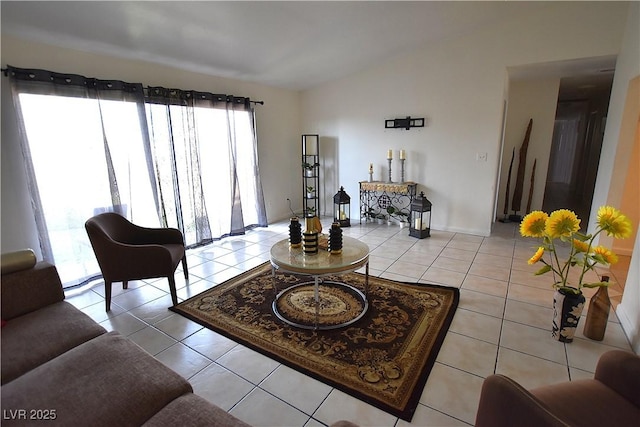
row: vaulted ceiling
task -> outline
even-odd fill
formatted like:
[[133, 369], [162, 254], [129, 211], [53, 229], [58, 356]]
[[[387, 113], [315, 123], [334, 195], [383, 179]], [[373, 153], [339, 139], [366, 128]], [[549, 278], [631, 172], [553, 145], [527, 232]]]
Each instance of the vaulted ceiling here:
[[76, 2], [52, 1], [1, 1], [1, 33], [58, 46], [169, 65], [190, 71], [256, 82], [290, 89], [301, 90], [365, 69], [392, 57], [439, 41], [464, 35], [497, 22], [537, 8], [547, 7], [544, 2], [426, 1], [411, 2], [397, 1], [285, 1], [98, 1]]

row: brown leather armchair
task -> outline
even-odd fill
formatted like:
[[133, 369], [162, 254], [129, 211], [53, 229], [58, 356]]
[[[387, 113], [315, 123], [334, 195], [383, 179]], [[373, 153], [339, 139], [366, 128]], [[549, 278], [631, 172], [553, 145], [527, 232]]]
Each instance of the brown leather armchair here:
[[177, 266], [182, 262], [185, 279], [189, 279], [183, 235], [179, 230], [171, 228], [146, 228], [135, 225], [119, 214], [110, 212], [97, 215], [86, 221], [85, 228], [92, 246], [105, 282], [105, 293], [106, 311], [110, 311], [111, 293], [112, 282], [123, 282], [123, 289], [127, 288], [128, 281], [164, 277], [168, 279], [172, 301], [174, 305], [178, 304], [174, 274]]
[[528, 391], [511, 379], [502, 375], [490, 375], [483, 383], [475, 427], [504, 427], [587, 426], [640, 426], [640, 357], [632, 353], [616, 350], [603, 354], [598, 362], [594, 378], [559, 383], [541, 387]]

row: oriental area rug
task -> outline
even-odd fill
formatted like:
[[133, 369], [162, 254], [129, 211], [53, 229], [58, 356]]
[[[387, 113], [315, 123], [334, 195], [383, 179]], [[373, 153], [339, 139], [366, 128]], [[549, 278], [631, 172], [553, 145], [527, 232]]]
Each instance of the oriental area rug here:
[[[407, 421], [411, 420], [458, 304], [459, 289], [433, 285], [403, 283], [370, 276], [367, 294], [368, 308], [365, 314], [351, 325], [329, 330], [304, 329], [288, 325], [275, 315], [272, 306], [277, 293], [282, 292], [282, 297], [278, 299], [277, 312], [295, 317], [295, 323], [315, 322], [319, 320], [319, 324], [340, 322], [351, 315], [354, 319], [363, 309], [363, 302], [346, 288], [331, 286], [331, 282], [343, 282], [365, 293], [365, 275], [354, 273], [322, 278], [319, 315], [317, 319], [312, 279], [308, 276], [278, 272], [273, 277], [271, 265], [267, 262], [185, 301], [170, 309], [288, 366]], [[289, 295], [289, 289], [299, 290], [295, 295]], [[307, 287], [302, 284], [312, 281]]]

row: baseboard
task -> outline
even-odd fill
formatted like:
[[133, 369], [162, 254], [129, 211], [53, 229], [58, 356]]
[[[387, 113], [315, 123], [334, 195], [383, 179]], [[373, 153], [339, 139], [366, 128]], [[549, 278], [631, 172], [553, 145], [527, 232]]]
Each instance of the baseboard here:
[[616, 309], [616, 314], [619, 320], [624, 333], [627, 339], [630, 344], [632, 349], [636, 354], [640, 354], [640, 331], [637, 326], [631, 319], [622, 304], [619, 304]]
[[445, 226], [445, 227], [437, 225], [432, 225], [431, 229], [438, 231], [443, 231], [455, 233], [460, 233], [474, 235], [484, 237], [488, 237], [491, 235], [491, 231], [471, 229], [466, 229], [455, 227], [451, 227]]
[[631, 248], [613, 248], [613, 251], [618, 255], [627, 256], [631, 257], [633, 254], [633, 249]]

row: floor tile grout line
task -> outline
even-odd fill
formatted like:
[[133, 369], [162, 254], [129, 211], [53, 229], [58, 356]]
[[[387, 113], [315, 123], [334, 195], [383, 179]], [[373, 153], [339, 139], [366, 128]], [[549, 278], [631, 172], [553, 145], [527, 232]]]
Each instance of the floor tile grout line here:
[[[500, 242], [504, 238], [512, 241], [511, 251], [512, 253], [510, 264], [507, 268], [509, 269], [509, 279], [507, 282], [507, 291], [504, 297], [464, 287], [464, 281], [457, 287], [462, 291], [471, 291], [488, 296], [498, 298], [504, 301], [502, 309], [502, 316], [499, 328], [498, 339], [497, 344], [471, 336], [452, 331], [450, 333], [468, 337], [474, 339], [488, 343], [496, 347], [496, 357], [493, 370], [497, 373], [498, 363], [498, 357], [499, 353], [502, 348], [518, 353], [553, 363], [562, 366], [562, 363], [547, 359], [543, 357], [530, 354], [525, 351], [516, 350], [502, 345], [502, 340], [503, 330], [507, 322], [511, 322], [519, 325], [531, 327], [541, 330], [547, 329], [528, 323], [524, 319], [518, 320], [507, 319], [507, 305], [511, 302], [515, 302], [537, 308], [549, 308], [535, 302], [535, 298], [533, 299], [522, 298], [518, 299], [511, 298], [510, 293], [512, 285], [524, 286], [528, 288], [541, 290], [539, 286], [517, 283], [512, 283], [514, 271], [524, 271], [522, 268], [513, 268], [523, 262], [526, 263], [526, 258], [517, 256], [521, 251], [522, 243], [513, 236], [506, 238], [501, 234], [496, 236], [496, 241]], [[153, 323], [146, 322], [131, 312], [144, 305], [165, 297], [168, 295], [168, 290], [163, 289], [149, 282], [145, 282], [145, 285], [149, 285], [153, 288], [158, 289], [163, 292], [162, 296], [146, 301], [135, 307], [127, 308], [114, 304], [122, 311], [115, 316], [107, 316], [106, 321], [126, 313], [141, 322], [147, 327], [151, 327], [172, 339], [176, 341], [173, 345], [180, 343], [209, 362], [206, 366], [202, 368], [197, 372], [189, 377], [193, 378], [209, 367], [215, 364], [221, 367], [247, 382], [248, 380], [237, 373], [219, 364], [214, 360], [192, 348], [184, 342], [197, 331], [179, 340], [174, 338], [163, 331], [158, 329]], [[392, 261], [392, 265], [400, 260], [401, 257], [413, 250], [420, 250], [421, 248], [432, 248], [425, 250], [437, 252], [435, 256], [434, 260], [443, 255], [443, 251], [448, 247], [452, 249], [461, 250], [467, 249], [457, 248], [448, 245], [453, 244], [457, 236], [462, 236], [457, 242], [464, 241], [464, 233], [459, 233], [445, 232], [444, 239], [436, 241], [437, 245], [431, 245], [421, 246], [421, 240], [417, 240], [412, 244], [408, 246], [400, 245], [403, 249], [400, 255], [396, 254]], [[385, 242], [403, 242], [405, 237], [401, 236], [401, 232], [390, 233], [390, 230], [382, 227], [371, 227], [367, 230], [363, 229], [353, 233], [355, 238], [362, 238], [368, 235], [376, 239], [384, 239], [382, 243], [376, 247], [383, 246]], [[277, 367], [264, 378], [256, 385], [249, 381], [252, 386], [251, 391], [243, 396], [232, 408], [234, 408], [248, 396], [253, 391], [257, 388], [274, 397], [308, 417], [307, 421], [302, 425], [306, 425], [313, 420], [321, 424], [314, 416], [330, 394], [334, 389], [333, 387], [314, 411], [314, 413], [310, 415], [283, 399], [279, 398], [260, 386], [277, 368]], [[474, 255], [470, 265], [473, 266], [480, 254], [484, 254], [493, 255], [492, 250], [488, 244], [491, 236], [484, 236], [479, 244], [478, 248], [474, 251]], [[571, 370], [574, 369], [581, 371], [590, 372], [582, 368], [572, 367], [569, 360], [569, 347], [563, 343], [565, 354], [565, 365], [570, 379], [571, 377]], [[420, 405], [441, 413], [449, 417], [460, 421], [466, 424], [469, 424], [455, 414], [433, 408], [420, 402]], [[87, 305], [87, 307], [97, 306], [104, 303], [104, 297], [97, 292], [95, 285], [87, 289], [103, 301]], [[498, 316], [481, 311], [477, 311], [472, 308], [459, 308], [493, 318], [498, 318]], [[260, 257], [260, 255], [246, 253], [245, 255], [249, 257], [231, 267], [237, 267], [251, 259]], [[233, 250], [239, 254], [246, 250], [247, 247], [257, 245], [257, 241], [251, 241], [251, 244]], [[477, 377], [478, 375], [450, 365], [442, 364]], [[464, 274], [465, 281], [469, 277], [474, 275], [470, 272], [471, 267]], [[126, 305], [126, 295], [130, 292], [125, 292], [118, 295], [121, 296]], [[202, 263], [214, 262], [214, 259], [207, 259]], [[398, 274], [389, 272], [385, 269], [379, 273]], [[580, 337], [576, 337], [576, 340], [581, 340], [587, 342], [589, 341]], [[185, 288], [192, 284], [187, 282], [181, 289]], [[608, 343], [604, 345], [618, 347], [618, 345]], [[394, 425], [398, 425], [401, 422], [396, 418]], [[286, 234], [281, 233], [277, 236], [285, 238]], [[216, 285], [205, 279], [200, 279], [206, 281], [213, 286]], [[379, 234], [375, 235], [375, 230], [380, 230]], [[433, 267], [430, 263], [426, 271]], [[512, 234], [518, 231], [514, 228]], [[443, 284], [447, 287], [452, 285]], [[504, 258], [509, 258], [505, 254]], [[229, 350], [223, 354], [228, 354]], [[500, 268], [498, 265], [493, 267]]]

